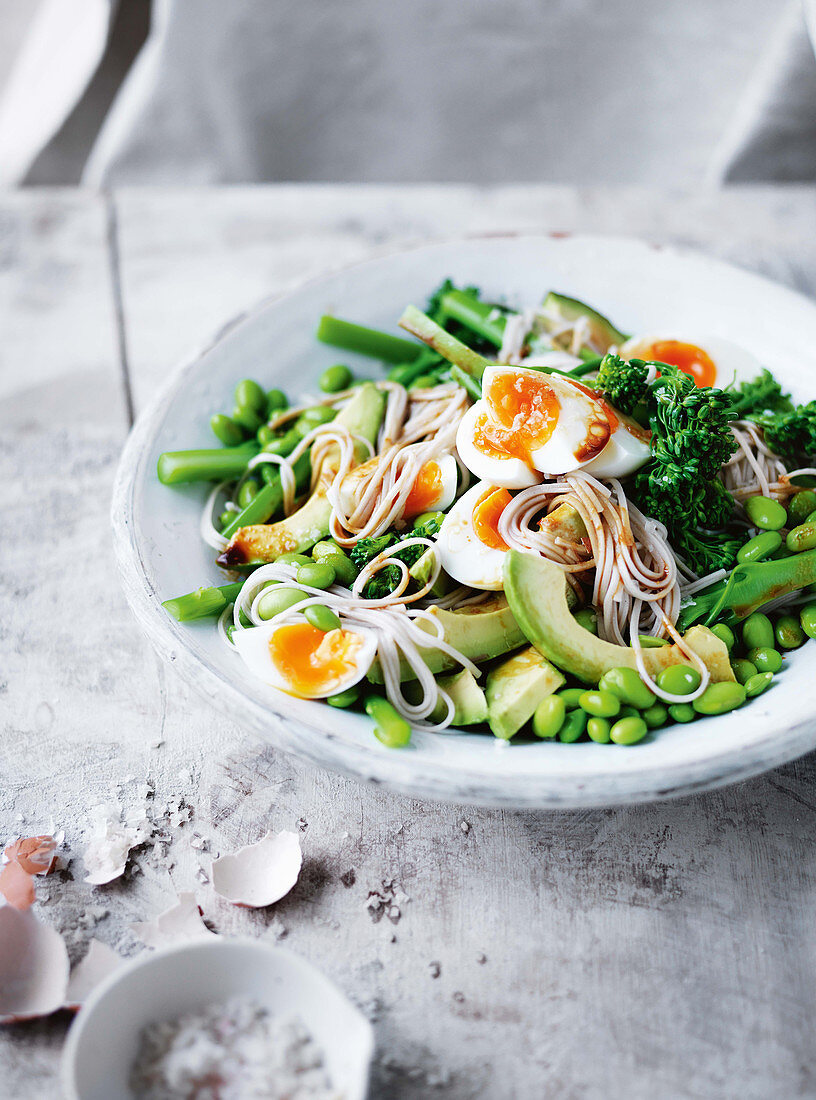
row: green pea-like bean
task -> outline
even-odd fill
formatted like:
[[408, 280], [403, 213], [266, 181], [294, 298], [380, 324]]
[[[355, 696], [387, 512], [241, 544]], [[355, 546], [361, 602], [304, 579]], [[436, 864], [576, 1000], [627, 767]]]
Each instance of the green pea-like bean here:
[[726, 624], [718, 623], [711, 626], [711, 632], [722, 641], [730, 652], [733, 648], [736, 640], [733, 631]]
[[786, 548], [793, 553], [798, 553], [816, 548], [816, 523], [811, 523], [802, 524], [789, 531], [786, 538]]
[[806, 488], [792, 496], [787, 504], [788, 526], [792, 528], [806, 522], [816, 509], [816, 493]]
[[326, 702], [330, 705], [337, 708], [347, 708], [353, 706], [359, 698], [360, 694], [360, 689], [359, 685], [355, 685], [341, 692], [327, 698]]
[[357, 568], [348, 556], [336, 544], [328, 542], [320, 542], [312, 550], [312, 557], [316, 562], [329, 564], [334, 570], [336, 581], [346, 587], [351, 587], [357, 575]]
[[622, 704], [617, 718], [632, 717], [640, 717], [641, 713], [639, 709], [633, 706], [625, 704]]
[[559, 697], [563, 700], [566, 710], [570, 711], [580, 707], [580, 700], [586, 689], [577, 687], [571, 688], [564, 688], [557, 693]]
[[748, 660], [756, 666], [758, 672], [778, 672], [782, 667], [783, 659], [779, 651], [770, 646], [752, 648], [748, 652]]
[[600, 679], [599, 688], [613, 693], [624, 703], [641, 710], [648, 708], [656, 701], [655, 695], [646, 685], [635, 670], [629, 667], [619, 667], [607, 671]]
[[594, 635], [598, 635], [597, 615], [593, 610], [587, 608], [576, 611], [574, 615], [575, 620], [582, 627]]
[[586, 731], [589, 738], [594, 742], [601, 744], [609, 743], [611, 739], [610, 734], [611, 728], [611, 724], [609, 720], [602, 717], [594, 716], [587, 719]]
[[220, 515], [218, 520], [219, 528], [222, 530], [226, 528], [232, 521], [236, 513], [225, 509]]
[[775, 625], [775, 638], [778, 646], [783, 649], [795, 649], [804, 644], [806, 637], [798, 619], [792, 615], [788, 614], [780, 616]]
[[802, 607], [800, 611], [800, 624], [805, 634], [810, 638], [816, 638], [816, 602]]
[[266, 392], [267, 407], [269, 414], [280, 412], [288, 408], [289, 403], [287, 398], [283, 391], [277, 388], [273, 388]]
[[746, 687], [735, 682], [724, 681], [710, 684], [700, 696], [693, 701], [694, 710], [703, 715], [719, 715], [727, 713], [742, 705], [746, 698]]
[[742, 638], [744, 646], [748, 650], [759, 647], [774, 647], [774, 634], [773, 625], [768, 616], [760, 612], [755, 612], [746, 618], [742, 627]]
[[352, 379], [352, 373], [349, 367], [343, 364], [339, 364], [329, 367], [324, 370], [320, 377], [319, 382], [320, 389], [324, 392], [329, 393], [335, 393], [346, 389], [350, 386]]
[[267, 410], [267, 395], [259, 384], [254, 379], [244, 379], [237, 384], [234, 393], [235, 406], [250, 408], [263, 417]]
[[232, 415], [232, 419], [240, 425], [250, 434], [255, 434], [264, 423], [264, 419], [255, 409], [250, 406], [240, 406], [236, 405], [233, 410]]
[[670, 644], [668, 639], [663, 638], [652, 635], [638, 634], [641, 647], [646, 649], [653, 648], [661, 648]]
[[675, 722], [684, 724], [692, 722], [698, 717], [692, 705], [688, 704], [675, 704], [668, 707], [668, 714]]
[[263, 450], [267, 453], [278, 455], [284, 457], [288, 456], [300, 442], [301, 436], [295, 429], [290, 429], [280, 436], [276, 436], [268, 443], [263, 446]]
[[661, 689], [669, 694], [679, 696], [692, 694], [699, 687], [701, 680], [701, 674], [696, 668], [682, 664], [668, 666], [660, 671], [656, 678], [656, 683]]
[[278, 437], [274, 431], [265, 423], [257, 430], [256, 437], [258, 442], [262, 449], [267, 447], [277, 441]]
[[303, 613], [308, 623], [317, 629], [326, 632], [343, 628], [340, 618], [333, 610], [326, 606], [318, 604], [305, 608]]
[[237, 502], [239, 506], [242, 510], [247, 507], [257, 494], [259, 487], [258, 483], [252, 478], [248, 478], [241, 486], [238, 493]]
[[564, 721], [558, 734], [559, 740], [564, 743], [572, 743], [580, 739], [586, 730], [587, 722], [587, 713], [578, 707], [577, 709], [568, 711]]
[[620, 745], [634, 745], [643, 739], [648, 733], [647, 723], [640, 717], [626, 717], [617, 721], [610, 730], [610, 738], [613, 743]]
[[263, 620], [268, 620], [288, 609], [305, 598], [305, 594], [296, 589], [279, 586], [274, 586], [263, 593], [256, 607], [258, 616]]
[[309, 562], [300, 566], [297, 571], [296, 576], [298, 583], [318, 589], [325, 589], [331, 586], [335, 581], [336, 576], [334, 567], [324, 561], [319, 563]]
[[744, 563], [764, 560], [770, 557], [782, 546], [782, 537], [778, 531], [764, 531], [744, 544], [737, 553], [737, 562]]
[[787, 514], [784, 507], [778, 501], [759, 495], [749, 497], [743, 502], [746, 513], [752, 524], [762, 530], [779, 530], [786, 526], [787, 520]]
[[589, 714], [599, 717], [615, 717], [620, 711], [621, 705], [619, 697], [609, 691], [603, 690], [587, 690], [581, 696], [579, 702], [580, 707]]
[[425, 389], [432, 388], [438, 384], [438, 380], [434, 375], [428, 374], [417, 376], [408, 386], [409, 391], [420, 389]]
[[761, 694], [769, 688], [774, 678], [773, 673], [769, 672], [761, 672], [750, 678], [744, 686], [747, 698], [752, 698]]
[[749, 660], [742, 658], [737, 658], [731, 661], [731, 666], [735, 677], [738, 683], [744, 684], [755, 675], [758, 671], [755, 665]]
[[364, 706], [367, 714], [373, 720], [375, 737], [382, 743], [390, 748], [403, 748], [411, 741], [411, 728], [407, 721], [399, 714], [388, 700], [376, 695], [371, 695], [366, 698]]
[[276, 559], [276, 563], [281, 564], [301, 565], [310, 563], [311, 559], [304, 554], [291, 551], [279, 555]]
[[553, 694], [543, 699], [537, 706], [533, 716], [532, 725], [533, 732], [538, 738], [550, 740], [556, 738], [566, 718], [566, 710], [564, 702], [560, 696]]
[[211, 416], [210, 423], [211, 429], [220, 442], [227, 446], [236, 446], [243, 442], [245, 435], [243, 428], [230, 417], [221, 413]]
[[337, 414], [337, 410], [327, 405], [318, 405], [307, 408], [301, 415], [298, 422], [305, 421], [310, 425], [309, 430], [315, 426], [327, 423], [333, 420]]
[[669, 715], [666, 706], [660, 703], [656, 703], [644, 710], [643, 709], [641, 716], [650, 729], [655, 729], [663, 726], [667, 723]]

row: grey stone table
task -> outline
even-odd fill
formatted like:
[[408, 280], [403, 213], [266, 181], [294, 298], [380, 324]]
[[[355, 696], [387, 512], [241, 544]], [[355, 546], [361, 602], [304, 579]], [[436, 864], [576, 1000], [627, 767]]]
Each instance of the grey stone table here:
[[[0, 197], [0, 499], [2, 503], [0, 709], [0, 840], [58, 825], [75, 856], [66, 873], [43, 883], [38, 915], [63, 930], [76, 959], [92, 934], [128, 955], [138, 949], [128, 925], [168, 906], [179, 889], [194, 889], [214, 929], [277, 938], [324, 969], [375, 1019], [378, 1045], [373, 1094], [378, 1097], [741, 1098], [816, 1096], [814, 1059], [816, 909], [816, 758], [810, 757], [736, 787], [667, 804], [581, 813], [515, 814], [417, 803], [305, 767], [249, 737], [203, 705], [156, 659], [132, 622], [113, 572], [107, 514], [113, 470], [130, 421], [176, 361], [253, 300], [388, 243], [464, 232], [528, 228], [626, 233], [695, 245], [816, 295], [816, 191], [750, 190], [698, 195], [560, 188], [292, 186], [226, 190], [8, 193]], [[270, 911], [238, 911], [214, 897], [207, 876], [211, 856], [283, 827], [301, 829], [306, 863], [296, 890]], [[160, 842], [138, 852], [126, 877], [104, 888], [86, 885], [80, 855], [90, 807], [112, 798], [144, 800], [145, 780]], [[0, 1029], [0, 1097], [37, 1100], [57, 1097], [56, 1073], [68, 1016]], [[166, 805], [180, 796], [191, 806], [191, 822], [174, 826]]]

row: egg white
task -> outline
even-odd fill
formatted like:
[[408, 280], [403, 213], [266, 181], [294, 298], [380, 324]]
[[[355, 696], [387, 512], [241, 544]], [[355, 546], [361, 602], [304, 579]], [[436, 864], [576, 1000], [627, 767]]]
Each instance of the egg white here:
[[[420, 511], [447, 511], [455, 499], [458, 481], [458, 465], [455, 458], [452, 454], [447, 454], [433, 460], [439, 466], [440, 480], [441, 484], [439, 494], [436, 499], [427, 501]], [[406, 513], [406, 515], [413, 515], [413, 513]]]
[[473, 511], [477, 503], [489, 490], [502, 487], [490, 482], [482, 481], [473, 486], [455, 503], [446, 517], [437, 537], [436, 547], [443, 568], [447, 574], [460, 583], [479, 589], [497, 591], [503, 589], [503, 566], [506, 550], [498, 549], [487, 546], [477, 537], [473, 522]]
[[359, 682], [369, 671], [377, 650], [377, 637], [374, 631], [356, 626], [348, 631], [363, 639], [354, 656], [353, 668], [328, 690], [321, 690], [305, 695], [291, 686], [273, 662], [269, 648], [269, 639], [283, 624], [271, 620], [261, 626], [238, 631], [234, 634], [233, 638], [237, 651], [251, 672], [266, 683], [288, 693], [304, 698], [322, 698], [342, 692]]
[[460, 458], [469, 471], [478, 478], [495, 486], [510, 489], [522, 489], [538, 483], [542, 477], [521, 459], [509, 456], [505, 458], [487, 455], [477, 448], [473, 442], [477, 420], [483, 414], [489, 415], [488, 405], [483, 399], [473, 405], [463, 416], [457, 431], [456, 445]]
[[627, 340], [619, 349], [619, 354], [626, 359], [636, 358], [653, 359], [650, 347], [660, 341], [673, 340], [692, 345], [704, 351], [714, 363], [716, 370], [715, 385], [723, 389], [733, 381], [741, 382], [752, 379], [761, 372], [762, 367], [760, 361], [750, 352], [729, 340], [708, 334], [669, 333], [664, 331], [636, 335]]
[[582, 469], [596, 477], [610, 477], [619, 478], [631, 475], [650, 459], [650, 443], [640, 438], [626, 427], [626, 418], [617, 412], [619, 420], [618, 426], [613, 433], [608, 444], [598, 456], [587, 464]]

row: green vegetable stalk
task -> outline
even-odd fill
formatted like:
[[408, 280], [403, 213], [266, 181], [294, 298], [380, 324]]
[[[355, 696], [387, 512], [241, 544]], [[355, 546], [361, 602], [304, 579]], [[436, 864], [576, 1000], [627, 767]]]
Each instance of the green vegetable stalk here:
[[244, 582], [241, 581], [218, 587], [202, 587], [191, 593], [165, 601], [161, 604], [180, 622], [185, 622], [219, 615], [228, 605], [236, 600]]
[[398, 364], [412, 362], [423, 350], [411, 342], [384, 332], [355, 324], [330, 315], [323, 315], [319, 323], [316, 335], [321, 342], [388, 362]]

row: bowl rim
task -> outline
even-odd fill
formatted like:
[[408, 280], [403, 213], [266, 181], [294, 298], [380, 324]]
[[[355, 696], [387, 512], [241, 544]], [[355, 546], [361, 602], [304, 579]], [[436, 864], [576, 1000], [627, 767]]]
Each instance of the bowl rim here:
[[[147, 949], [132, 959], [123, 959], [123, 963], [94, 988], [77, 1013], [69, 1028], [61, 1056], [60, 1081], [66, 1100], [82, 1100], [77, 1089], [76, 1077], [78, 1049], [82, 1037], [95, 1026], [95, 1013], [108, 995], [121, 981], [130, 979], [134, 973], [157, 966], [160, 970], [163, 960], [173, 956], [249, 949], [272, 959], [284, 959], [286, 964], [307, 973], [317, 984], [332, 988], [348, 1012], [362, 1027], [361, 1053], [364, 1057], [366, 1079], [373, 1057], [375, 1047], [374, 1030], [372, 1024], [339, 986], [313, 963], [287, 948], [262, 942], [250, 936], [230, 936], [226, 937], [207, 937], [155, 949]], [[366, 1095], [364, 1088], [359, 1097]]]
[[[277, 293], [267, 294], [220, 325], [213, 334], [180, 360], [139, 414], [124, 445], [115, 475], [111, 506], [114, 552], [121, 583], [131, 610], [156, 651], [221, 712], [234, 721], [239, 714], [254, 732], [277, 747], [314, 765], [411, 796], [453, 804], [512, 809], [571, 809], [633, 804], [685, 796], [745, 780], [794, 759], [816, 747], [816, 720], [807, 717], [756, 746], [752, 754], [734, 746], [700, 760], [681, 761], [608, 776], [612, 789], [598, 789], [597, 779], [555, 791], [546, 772], [503, 777], [500, 791], [482, 771], [458, 767], [453, 790], [452, 770], [441, 770], [433, 760], [420, 763], [409, 754], [392, 751], [383, 755], [350, 743], [291, 714], [283, 701], [279, 710], [248, 697], [217, 668], [187, 643], [182, 625], [165, 613], [149, 581], [131, 524], [133, 503], [149, 443], [167, 402], [177, 394], [210, 351], [236, 330], [251, 323], [267, 309], [336, 277], [404, 254], [446, 246], [492, 240], [546, 241], [551, 246], [562, 240], [594, 247], [618, 245], [688, 260], [784, 295], [812, 311], [815, 305], [807, 296], [772, 279], [693, 248], [631, 236], [557, 231], [506, 231], [457, 234], [380, 247], [353, 262], [332, 266]], [[299, 728], [295, 737], [286, 725]]]

